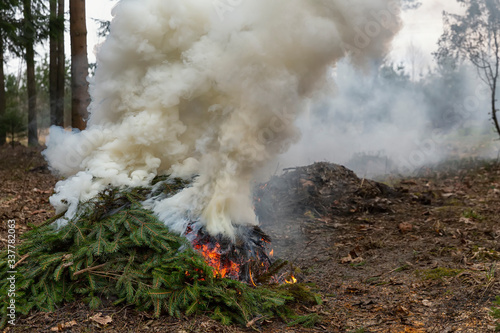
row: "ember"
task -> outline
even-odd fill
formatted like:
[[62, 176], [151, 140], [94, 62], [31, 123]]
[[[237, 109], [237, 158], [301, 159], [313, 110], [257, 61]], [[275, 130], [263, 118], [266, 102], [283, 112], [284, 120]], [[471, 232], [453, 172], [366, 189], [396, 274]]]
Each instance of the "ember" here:
[[199, 250], [206, 260], [209, 265], [215, 269], [214, 275], [223, 278], [227, 275], [228, 277], [237, 279], [239, 278], [240, 264], [232, 261], [226, 260], [222, 257], [221, 252], [220, 244], [205, 244], [203, 245], [197, 244], [193, 247], [198, 250]]
[[[215, 269], [214, 277], [227, 278], [243, 281], [255, 286], [255, 277], [261, 275], [267, 271], [271, 265], [271, 261], [268, 255], [267, 247], [270, 242], [270, 238], [258, 227], [240, 229], [239, 235], [234, 242], [226, 238], [220, 236], [216, 237], [211, 236], [202, 228], [192, 225], [187, 230], [185, 235], [190, 241], [194, 248], [202, 254], [208, 264]], [[272, 256], [272, 249], [269, 255]]]

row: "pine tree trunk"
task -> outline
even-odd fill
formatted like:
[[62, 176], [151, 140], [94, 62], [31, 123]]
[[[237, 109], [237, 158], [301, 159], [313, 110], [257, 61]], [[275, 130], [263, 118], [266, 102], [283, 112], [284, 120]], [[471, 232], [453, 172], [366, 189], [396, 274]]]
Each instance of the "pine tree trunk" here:
[[57, 0], [50, 0], [50, 37], [49, 44], [50, 42], [49, 61], [49, 88], [50, 110], [50, 125], [56, 125], [57, 119], [57, 112], [56, 108], [57, 102], [57, 84], [58, 72], [57, 74], [58, 66], [57, 62], [58, 60], [58, 54], [57, 27]]
[[64, 0], [58, 0], [58, 19], [59, 25], [57, 41], [58, 42], [57, 55], [58, 60], [57, 63], [57, 86], [56, 101], [57, 99], [56, 108], [56, 120], [55, 125], [64, 127], [64, 116], [65, 82], [65, 71], [66, 73], [65, 64], [64, 35]]
[[[4, 116], [6, 111], [6, 96], [5, 85], [4, 62], [4, 48], [3, 37], [0, 33], [0, 118]], [[4, 126], [0, 126], [0, 146], [6, 143], [6, 129]]]
[[64, 126], [64, 97], [65, 67], [64, 44], [64, 0], [50, 0], [50, 16], [51, 20], [50, 43], [50, 62], [49, 85], [50, 96], [51, 116], [51, 125]]
[[[36, 89], [35, 72], [34, 49], [34, 32], [32, 29], [25, 27], [25, 50], [26, 54], [27, 76], [28, 106], [28, 146], [37, 146], [38, 144], [37, 119], [36, 106]], [[24, 19], [28, 22], [32, 22], [31, 0], [24, 0]]]
[[87, 80], [88, 72], [87, 43], [86, 39], [87, 35], [85, 13], [85, 0], [70, 0], [70, 25], [71, 47], [71, 64], [72, 86], [72, 127], [80, 129], [84, 129], [86, 125], [87, 109], [90, 99], [88, 92], [88, 84]]

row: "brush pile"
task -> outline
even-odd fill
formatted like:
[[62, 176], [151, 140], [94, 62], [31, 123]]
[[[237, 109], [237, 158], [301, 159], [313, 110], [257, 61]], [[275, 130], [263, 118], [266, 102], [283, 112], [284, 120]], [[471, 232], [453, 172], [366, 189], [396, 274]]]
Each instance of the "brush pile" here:
[[272, 177], [270, 181], [264, 184], [260, 184], [256, 190], [255, 199], [255, 205], [256, 213], [262, 221], [284, 216], [299, 216], [311, 210], [318, 216], [332, 215], [343, 216], [358, 212], [384, 212], [389, 210], [387, 199], [401, 195], [392, 188], [384, 184], [371, 180], [358, 178], [354, 172], [342, 166], [331, 163], [321, 162], [308, 166], [286, 169], [284, 175]]
[[[191, 244], [186, 237], [174, 234], [149, 211], [140, 204], [152, 193], [150, 188], [132, 188], [128, 189], [109, 189], [92, 200], [81, 204], [77, 215], [59, 230], [51, 222], [59, 216], [23, 235], [23, 242], [17, 246], [16, 262], [8, 262], [7, 251], [3, 251], [0, 260], [0, 304], [4, 327], [10, 299], [7, 294], [7, 271], [16, 271], [16, 311], [25, 315], [32, 310], [53, 311], [64, 303], [83, 299], [93, 309], [97, 309], [104, 303], [131, 304], [142, 310], [153, 311], [156, 317], [163, 313], [178, 317], [183, 315], [205, 314], [225, 324], [236, 322], [244, 325], [256, 318], [280, 317], [287, 321], [292, 320], [312, 325], [318, 318], [309, 316], [302, 317], [294, 314], [288, 305], [300, 301], [316, 303], [321, 299], [306, 285], [265, 284], [265, 277], [254, 278], [260, 286], [222, 277]], [[173, 194], [185, 185], [180, 182], [169, 182], [168, 188]], [[280, 262], [268, 265], [268, 272], [275, 272], [285, 266]]]

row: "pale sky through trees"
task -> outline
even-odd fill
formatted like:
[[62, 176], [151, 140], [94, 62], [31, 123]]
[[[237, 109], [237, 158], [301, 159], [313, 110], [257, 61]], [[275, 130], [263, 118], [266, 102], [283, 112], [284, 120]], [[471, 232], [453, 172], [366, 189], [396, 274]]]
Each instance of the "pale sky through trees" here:
[[425, 67], [432, 65], [433, 59], [431, 53], [437, 51], [437, 43], [439, 38], [443, 32], [443, 26], [442, 15], [443, 11], [455, 13], [459, 13], [463, 12], [463, 8], [454, 0], [422, 0], [422, 6], [416, 10], [411, 10], [403, 13], [402, 16], [404, 27], [395, 39], [393, 43], [393, 50], [390, 55], [392, 60], [396, 63], [408, 63], [407, 57], [409, 44], [413, 44], [417, 48], [421, 49], [424, 53], [426, 64], [422, 65]]
[[[407, 11], [401, 15], [404, 21], [404, 27], [393, 43], [393, 50], [390, 55], [391, 59], [396, 63], [405, 62], [409, 62], [406, 60], [408, 47], [411, 42], [424, 52], [425, 60], [423, 67], [427, 67], [432, 64], [433, 60], [431, 53], [437, 50], [437, 42], [443, 30], [442, 14], [443, 10], [457, 13], [461, 12], [461, 6], [454, 0], [422, 0], [422, 5], [419, 9]], [[102, 42], [102, 38], [97, 37], [97, 31], [98, 25], [91, 19], [94, 18], [108, 21], [111, 17], [111, 10], [117, 1], [107, 0], [87, 0], [88, 40], [89, 62], [95, 62], [95, 57], [93, 53], [94, 46], [98, 43]]]
[[[431, 53], [437, 50], [437, 41], [443, 31], [442, 14], [443, 10], [458, 13], [462, 11], [460, 5], [454, 0], [422, 0], [422, 5], [419, 9], [407, 11], [401, 15], [404, 22], [404, 26], [400, 33], [395, 39], [393, 43], [393, 50], [389, 56], [391, 61], [395, 63], [407, 63], [408, 46], [412, 43], [416, 47], [423, 51], [425, 59], [424, 63], [421, 67], [426, 68], [433, 65], [433, 58]], [[95, 62], [94, 47], [103, 41], [102, 37], [97, 37], [98, 25], [93, 19], [106, 20], [111, 20], [111, 11], [117, 0], [87, 0], [86, 5], [87, 12], [88, 46], [88, 53], [89, 63]], [[19, 65], [19, 59], [10, 63], [7, 69], [8, 72], [16, 72]], [[70, 51], [69, 36], [69, 20], [65, 39], [67, 58]], [[37, 47], [38, 52], [42, 57], [44, 52], [48, 52], [48, 41], [46, 45]], [[68, 10], [69, 6], [68, 0], [66, 0], [67, 19], [69, 16]]]

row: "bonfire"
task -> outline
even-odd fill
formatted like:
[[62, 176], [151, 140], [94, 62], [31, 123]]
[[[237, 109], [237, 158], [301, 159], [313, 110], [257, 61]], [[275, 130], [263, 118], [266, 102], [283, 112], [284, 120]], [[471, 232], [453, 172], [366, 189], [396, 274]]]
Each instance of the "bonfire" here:
[[[167, 312], [171, 315], [206, 313], [226, 323], [236, 321], [245, 324], [255, 317], [296, 318], [288, 304], [299, 301], [319, 302], [320, 298], [289, 272], [282, 272], [287, 263], [271, 259], [270, 238], [260, 229], [253, 202], [253, 180], [281, 153], [300, 137], [294, 120], [307, 108], [309, 99], [321, 90], [335, 64], [349, 54], [357, 65], [385, 56], [389, 43], [399, 28], [399, 7], [389, 0], [357, 1], [355, 6], [340, 0], [317, 1], [259, 0], [246, 1], [223, 11], [214, 1], [187, 0], [131, 0], [118, 2], [108, 36], [97, 52], [97, 69], [90, 83], [91, 104], [87, 128], [81, 132], [69, 132], [57, 127], [51, 129], [44, 155], [52, 171], [61, 177], [50, 200], [56, 211], [54, 219], [28, 233], [19, 251], [20, 260], [12, 266], [19, 274], [19, 311], [26, 313], [34, 307], [50, 311], [63, 302], [82, 297], [95, 309], [108, 299], [154, 310], [156, 315]], [[383, 29], [360, 47], [359, 23], [369, 22], [374, 12], [383, 17]], [[311, 325], [314, 318], [297, 319]]]

